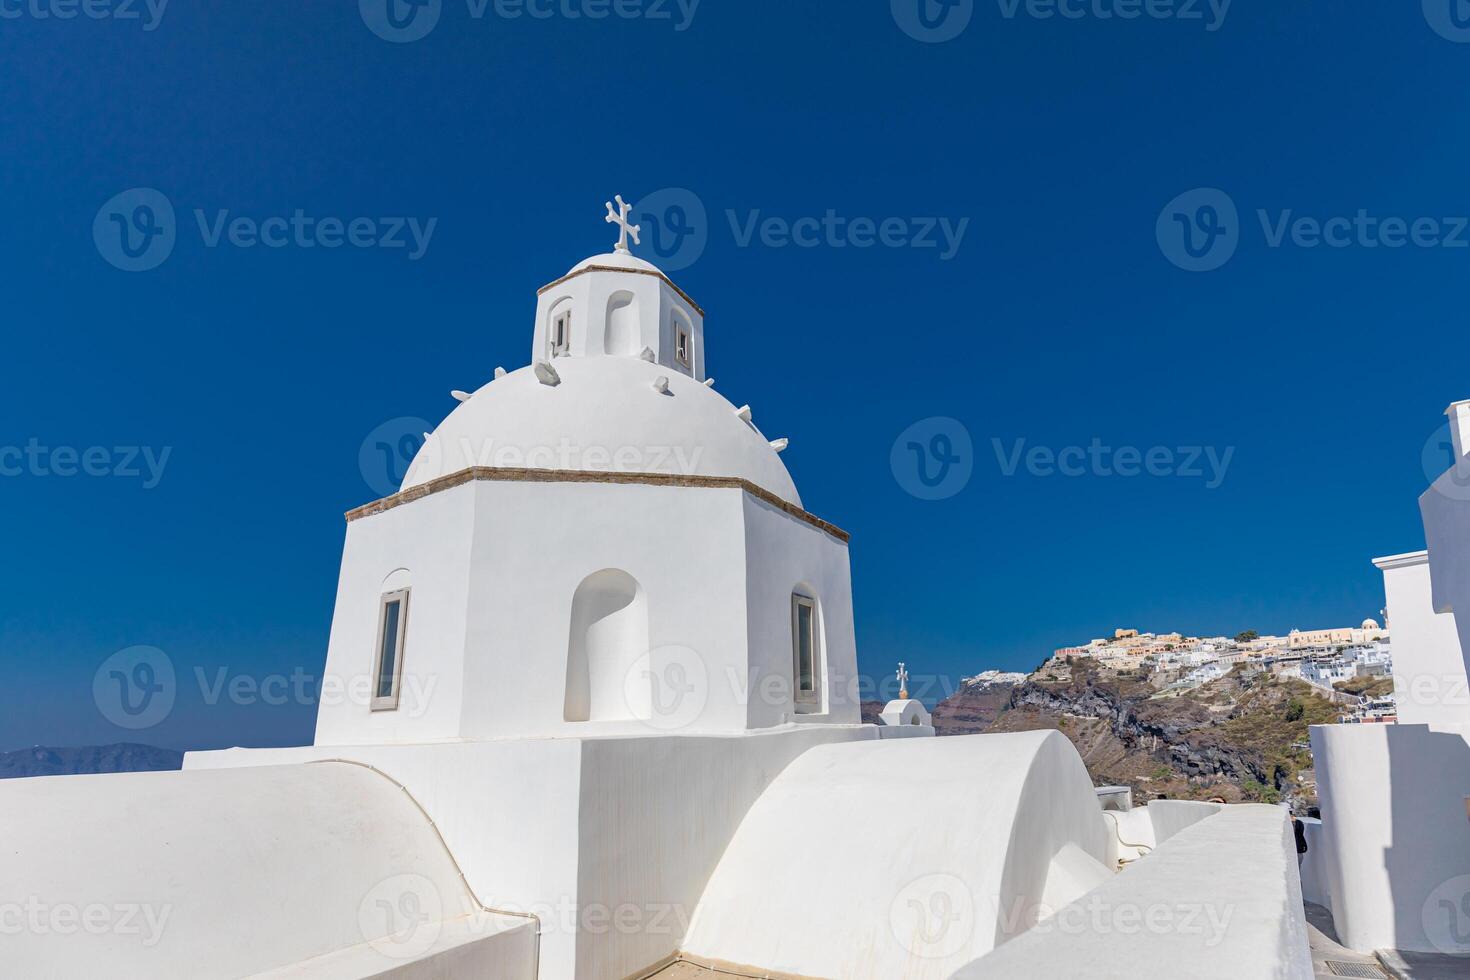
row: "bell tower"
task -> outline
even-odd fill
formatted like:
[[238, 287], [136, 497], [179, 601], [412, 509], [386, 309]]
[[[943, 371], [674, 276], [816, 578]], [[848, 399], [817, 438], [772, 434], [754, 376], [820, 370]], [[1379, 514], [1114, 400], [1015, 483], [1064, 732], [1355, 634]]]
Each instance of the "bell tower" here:
[[531, 363], [567, 357], [641, 357], [703, 382], [706, 377], [702, 308], [653, 264], [631, 254], [627, 241], [638, 244], [640, 228], [627, 222], [631, 207], [618, 195], [616, 208], [608, 201], [606, 221], [619, 226], [619, 239], [613, 251], [585, 259], [561, 278], [539, 290]]

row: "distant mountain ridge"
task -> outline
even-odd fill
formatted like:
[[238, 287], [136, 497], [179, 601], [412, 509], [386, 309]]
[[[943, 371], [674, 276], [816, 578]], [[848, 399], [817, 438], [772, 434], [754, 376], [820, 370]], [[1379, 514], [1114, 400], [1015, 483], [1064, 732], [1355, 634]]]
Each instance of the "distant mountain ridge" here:
[[48, 747], [40, 746], [0, 753], [0, 778], [18, 778], [40, 776], [174, 770], [181, 769], [183, 752], [135, 743], [116, 743], [111, 745], [75, 747]]

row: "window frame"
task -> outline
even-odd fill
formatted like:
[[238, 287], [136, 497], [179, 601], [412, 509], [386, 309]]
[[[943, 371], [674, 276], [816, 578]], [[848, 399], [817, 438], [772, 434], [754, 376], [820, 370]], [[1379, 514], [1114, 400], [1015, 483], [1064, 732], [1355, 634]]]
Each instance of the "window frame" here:
[[[548, 331], [548, 342], [549, 356], [553, 358], [570, 353], [570, 348], [572, 320], [572, 311], [568, 309], [553, 314]], [[560, 343], [557, 339], [558, 328], [563, 328]]]
[[[379, 599], [377, 625], [374, 642], [373, 678], [371, 692], [370, 711], [388, 711], [397, 709], [400, 697], [411, 588], [403, 588], [382, 594]], [[383, 678], [383, 659], [387, 610], [394, 601], [400, 603], [395, 641], [392, 683], [389, 696], [379, 696]]]
[[[819, 711], [822, 704], [823, 675], [818, 606], [816, 599], [800, 592], [793, 592], [791, 599], [793, 700], [799, 711]], [[801, 611], [804, 607], [809, 611], [809, 639], [811, 659], [811, 690], [806, 691], [801, 688]]]
[[679, 316], [674, 317], [674, 337], [675, 359], [678, 364], [692, 370], [693, 356], [692, 346], [693, 338], [692, 330]]

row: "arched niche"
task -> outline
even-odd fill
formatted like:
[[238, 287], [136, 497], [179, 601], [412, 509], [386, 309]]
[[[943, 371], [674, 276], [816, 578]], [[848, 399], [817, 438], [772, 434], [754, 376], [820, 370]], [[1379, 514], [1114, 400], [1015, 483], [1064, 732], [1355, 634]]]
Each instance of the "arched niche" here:
[[638, 300], [632, 292], [622, 290], [613, 293], [609, 298], [607, 310], [604, 351], [610, 355], [637, 356], [642, 349], [639, 307]]
[[649, 705], [629, 702], [629, 676], [648, 649], [648, 616], [645, 592], [636, 579], [621, 569], [605, 569], [587, 576], [575, 590], [570, 616], [564, 719], [570, 721], [624, 720], [648, 717]]

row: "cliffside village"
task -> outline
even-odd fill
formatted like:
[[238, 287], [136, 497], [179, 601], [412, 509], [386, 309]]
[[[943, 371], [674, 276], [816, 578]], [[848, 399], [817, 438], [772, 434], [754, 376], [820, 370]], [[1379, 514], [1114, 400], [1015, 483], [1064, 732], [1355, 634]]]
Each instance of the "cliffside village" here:
[[1344, 723], [1391, 723], [1396, 721], [1396, 706], [1390, 683], [1345, 685], [1366, 690], [1361, 694], [1340, 690], [1337, 685], [1357, 679], [1392, 678], [1393, 670], [1389, 631], [1372, 619], [1365, 619], [1360, 626], [1306, 631], [1293, 629], [1287, 636], [1261, 636], [1250, 630], [1233, 637], [1190, 637], [1177, 633], [1142, 633], [1134, 629], [1116, 629], [1111, 639], [1094, 639], [1085, 645], [1058, 648], [1038, 672], [1065, 677], [1074, 658], [1092, 658], [1104, 671], [1145, 676], [1162, 697], [1175, 696], [1225, 676], [1239, 665], [1248, 675], [1266, 671], [1279, 678], [1296, 678], [1311, 684], [1322, 695], [1342, 707]]

